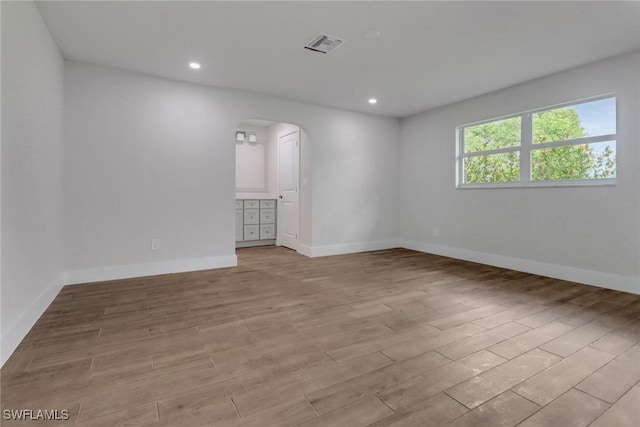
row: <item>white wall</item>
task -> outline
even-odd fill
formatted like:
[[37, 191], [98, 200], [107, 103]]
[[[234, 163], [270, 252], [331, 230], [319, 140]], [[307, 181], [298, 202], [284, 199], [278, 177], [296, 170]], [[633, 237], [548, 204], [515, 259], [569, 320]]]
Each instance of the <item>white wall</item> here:
[[[267, 126], [253, 126], [242, 123], [238, 126], [238, 130], [256, 133], [257, 143], [249, 143], [248, 139], [242, 143], [236, 143], [236, 169], [235, 173], [236, 189], [236, 199], [264, 198], [275, 198], [275, 189], [271, 184], [268, 179], [270, 171], [275, 168], [275, 164], [271, 162], [271, 155], [270, 151], [274, 151], [270, 144]], [[255, 191], [257, 189], [263, 189], [260, 191]], [[254, 191], [248, 191], [252, 188]]]
[[[640, 54], [635, 52], [554, 75], [403, 119], [401, 125], [402, 142], [401, 165], [402, 200], [401, 235], [407, 247], [562, 278], [640, 293], [640, 93]], [[618, 113], [617, 170], [617, 185], [613, 187], [484, 189], [455, 189], [455, 129], [458, 125], [611, 92], [616, 92]], [[433, 228], [439, 229], [439, 238], [433, 236]]]
[[[399, 120], [349, 112], [232, 90], [225, 90], [156, 78], [141, 74], [71, 62], [65, 62], [65, 204], [66, 214], [65, 245], [67, 282], [72, 283], [145, 274], [231, 265], [235, 264], [234, 215], [235, 187], [234, 183], [235, 147], [230, 142], [239, 123], [250, 117], [297, 124], [304, 130], [303, 139], [312, 147], [312, 200], [302, 204], [312, 209], [313, 223], [305, 244], [314, 255], [393, 246], [397, 235]], [[161, 238], [161, 251], [150, 251], [151, 238]]]
[[62, 177], [63, 155], [63, 65], [62, 58], [33, 2], [2, 2], [1, 24], [2, 54], [1, 85], [1, 117], [2, 121], [1, 142], [1, 263], [1, 363], [5, 361], [58, 292], [63, 283], [63, 194]]
[[[236, 190], [236, 199], [276, 199], [278, 196], [278, 135], [283, 132], [300, 128], [296, 125], [287, 123], [273, 123], [272, 125], [263, 127], [259, 126], [249, 125], [242, 122], [237, 129], [244, 129], [256, 133], [259, 141], [264, 143], [266, 148], [266, 172], [265, 176], [266, 184], [266, 191], [262, 192], [243, 192]], [[311, 165], [309, 160], [306, 166], [300, 165], [301, 182], [310, 182], [311, 172]], [[306, 144], [307, 150], [302, 150], [303, 141], [302, 143], [303, 136], [301, 131], [301, 157], [310, 160], [310, 147]], [[238, 187], [238, 178], [239, 176], [238, 163], [244, 160], [238, 158], [238, 153], [236, 150], [236, 187]], [[308, 189], [311, 184], [307, 184]], [[310, 196], [300, 196], [305, 198]]]

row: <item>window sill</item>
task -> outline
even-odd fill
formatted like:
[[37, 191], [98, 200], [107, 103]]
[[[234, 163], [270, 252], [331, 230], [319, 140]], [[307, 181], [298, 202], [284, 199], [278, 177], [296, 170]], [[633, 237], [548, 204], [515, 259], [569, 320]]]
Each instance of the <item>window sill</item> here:
[[529, 182], [525, 183], [517, 182], [508, 183], [466, 184], [458, 184], [455, 189], [489, 189], [512, 188], [564, 188], [587, 187], [616, 186], [617, 182], [616, 178], [607, 178], [609, 179], [587, 180], [565, 181], [551, 181]]

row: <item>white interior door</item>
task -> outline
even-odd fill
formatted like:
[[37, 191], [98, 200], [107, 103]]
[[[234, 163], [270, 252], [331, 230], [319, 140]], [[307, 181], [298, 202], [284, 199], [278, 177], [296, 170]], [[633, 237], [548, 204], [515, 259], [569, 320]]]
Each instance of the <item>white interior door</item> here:
[[299, 198], [298, 184], [299, 182], [299, 130], [283, 133], [278, 136], [278, 187], [279, 193], [277, 217], [278, 217], [277, 238], [277, 244], [283, 246], [296, 250], [298, 249]]

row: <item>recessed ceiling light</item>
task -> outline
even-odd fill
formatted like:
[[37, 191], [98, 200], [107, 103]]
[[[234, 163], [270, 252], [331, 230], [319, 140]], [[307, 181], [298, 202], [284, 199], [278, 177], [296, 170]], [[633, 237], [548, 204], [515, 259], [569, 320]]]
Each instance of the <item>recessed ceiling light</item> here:
[[189, 62], [189, 67], [193, 69], [200, 69], [201, 67], [201, 65], [199, 63], [195, 62], [191, 62], [190, 64]]
[[373, 104], [372, 105], [377, 103], [377, 99], [375, 98], [371, 98], [368, 100], [369, 104]]

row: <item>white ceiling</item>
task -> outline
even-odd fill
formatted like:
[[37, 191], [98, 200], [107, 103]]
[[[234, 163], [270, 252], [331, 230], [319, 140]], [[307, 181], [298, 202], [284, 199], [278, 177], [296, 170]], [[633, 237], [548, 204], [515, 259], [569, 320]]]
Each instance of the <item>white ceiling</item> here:
[[[180, 80], [222, 87], [239, 88], [324, 105], [377, 114], [402, 116], [492, 91], [551, 73], [640, 48], [640, 2], [236, 2], [132, 2], [41, 2], [37, 5], [66, 59], [122, 68]], [[307, 42], [322, 31], [346, 41], [327, 56], [302, 49]], [[189, 61], [199, 61], [203, 68], [197, 72], [186, 67]], [[365, 36], [373, 31], [380, 31], [381, 37], [372, 39]], [[372, 107], [366, 101], [371, 97], [378, 97], [378, 104]]]

